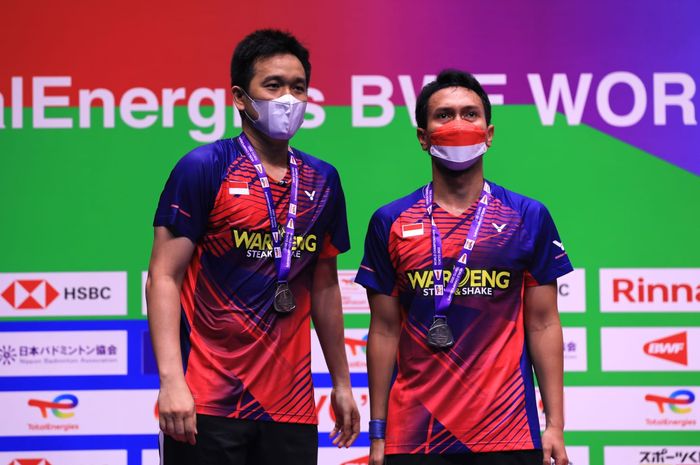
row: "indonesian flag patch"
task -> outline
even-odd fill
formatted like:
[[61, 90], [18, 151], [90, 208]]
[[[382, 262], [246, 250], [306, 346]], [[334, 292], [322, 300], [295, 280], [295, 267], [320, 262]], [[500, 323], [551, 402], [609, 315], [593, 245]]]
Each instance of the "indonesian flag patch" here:
[[411, 237], [420, 236], [424, 234], [424, 227], [422, 222], [420, 223], [410, 224], [406, 224], [402, 225], [402, 238], [407, 238]]
[[248, 183], [244, 182], [238, 182], [228, 181], [228, 191], [230, 195], [248, 195], [250, 194], [249, 190]]

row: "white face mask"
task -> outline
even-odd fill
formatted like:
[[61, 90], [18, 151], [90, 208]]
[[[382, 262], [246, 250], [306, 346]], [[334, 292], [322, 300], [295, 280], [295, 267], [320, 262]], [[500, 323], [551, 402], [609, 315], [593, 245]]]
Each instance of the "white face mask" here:
[[252, 99], [244, 90], [243, 92], [250, 100], [258, 116], [257, 120], [252, 119], [248, 113], [244, 112], [254, 127], [268, 136], [273, 139], [282, 140], [289, 140], [303, 124], [306, 106], [307, 102], [299, 100], [290, 94], [286, 94], [276, 99], [270, 100]]

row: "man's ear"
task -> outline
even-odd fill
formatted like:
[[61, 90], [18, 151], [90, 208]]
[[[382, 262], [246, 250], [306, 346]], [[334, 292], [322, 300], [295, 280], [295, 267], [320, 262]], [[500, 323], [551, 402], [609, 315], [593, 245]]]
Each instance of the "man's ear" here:
[[426, 130], [422, 128], [418, 127], [416, 133], [417, 137], [422, 149], [426, 152], [430, 146], [429, 139], [429, 137]]

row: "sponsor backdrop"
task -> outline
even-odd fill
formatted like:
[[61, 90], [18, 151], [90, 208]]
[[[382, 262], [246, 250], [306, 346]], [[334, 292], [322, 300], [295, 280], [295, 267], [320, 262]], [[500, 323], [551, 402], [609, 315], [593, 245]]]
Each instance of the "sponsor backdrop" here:
[[[233, 45], [254, 28], [273, 26], [294, 31], [312, 50], [313, 71], [307, 120], [293, 144], [334, 164], [341, 174], [349, 208], [352, 250], [339, 259], [347, 331], [345, 343], [364, 429], [354, 448], [338, 451], [331, 447], [330, 379], [316, 341], [313, 347], [313, 370], [320, 424], [320, 464], [366, 464], [368, 405], [365, 351], [369, 315], [363, 290], [353, 283], [369, 216], [379, 206], [424, 184], [429, 178], [429, 159], [416, 142], [412, 111], [419, 88], [443, 67], [458, 67], [477, 73], [492, 98], [496, 141], [484, 159], [487, 178], [546, 203], [556, 221], [576, 271], [558, 282], [565, 341], [567, 442], [573, 464], [700, 464], [700, 249], [698, 124], [700, 69], [700, 4], [694, 1], [580, 2], [467, 2], [452, 0], [437, 2], [310, 2], [292, 5], [274, 0], [262, 8], [249, 2], [79, 2], [71, 3], [7, 1], [0, 8], [4, 23], [0, 33], [0, 242], [3, 246], [0, 273], [0, 464], [157, 464], [157, 380], [142, 295], [152, 236], [151, 222], [158, 195], [175, 161], [197, 145], [236, 134], [241, 120], [232, 108], [228, 88], [228, 64]], [[475, 287], [489, 287], [489, 279], [474, 280]], [[491, 225], [495, 234], [509, 225]]]

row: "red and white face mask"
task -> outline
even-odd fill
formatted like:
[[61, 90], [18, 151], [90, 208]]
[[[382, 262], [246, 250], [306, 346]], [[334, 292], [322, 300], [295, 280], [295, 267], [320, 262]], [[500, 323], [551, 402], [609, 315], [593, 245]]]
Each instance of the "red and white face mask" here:
[[488, 149], [486, 142], [487, 138], [486, 132], [478, 126], [460, 119], [457, 119], [440, 127], [430, 134], [430, 145], [429, 153], [448, 169], [455, 171], [463, 171], [475, 164], [478, 160]]

